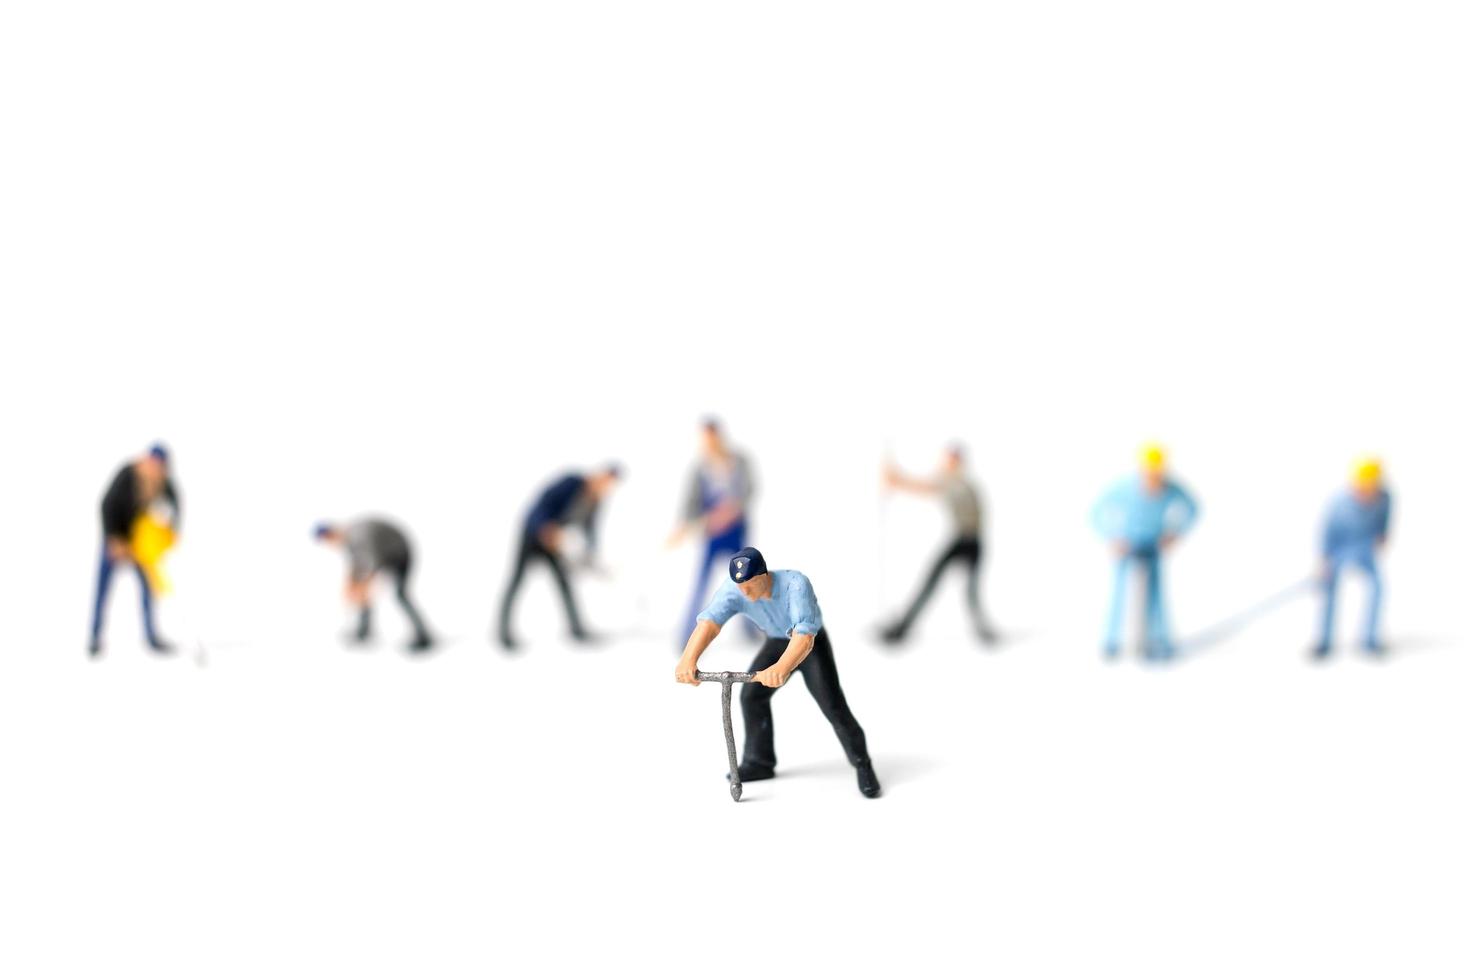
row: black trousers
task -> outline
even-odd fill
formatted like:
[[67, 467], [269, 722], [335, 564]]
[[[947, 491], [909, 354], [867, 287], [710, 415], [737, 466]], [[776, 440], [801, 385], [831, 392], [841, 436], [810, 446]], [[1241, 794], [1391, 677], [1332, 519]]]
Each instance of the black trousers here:
[[[856, 766], [868, 764], [869, 758], [864, 731], [851, 712], [841, 688], [831, 644], [824, 628], [817, 634], [812, 650], [798, 668], [809, 692], [833, 728], [850, 763]], [[744, 764], [757, 768], [774, 768], [776, 760], [772, 719], [771, 698], [777, 689], [754, 683], [745, 683], [740, 698], [745, 730]], [[787, 647], [788, 639], [768, 637], [749, 668], [753, 672], [775, 665]]]
[[[423, 619], [408, 594], [407, 584], [411, 566], [411, 559], [405, 555], [401, 560], [384, 566], [381, 571], [393, 579], [396, 598], [410, 622], [415, 635], [415, 642], [424, 643], [429, 642], [429, 635]], [[365, 641], [371, 634], [372, 630], [371, 606], [365, 606], [361, 609], [359, 617], [358, 638]]]
[[958, 536], [937, 558], [920, 590], [903, 617], [894, 628], [897, 633], [906, 633], [913, 625], [929, 600], [949, 564], [958, 561], [965, 567], [968, 573], [966, 592], [967, 602], [974, 627], [982, 637], [990, 633], [980, 606], [979, 585], [983, 548], [981, 541], [977, 536]]
[[499, 628], [502, 639], [509, 639], [513, 605], [528, 566], [534, 561], [544, 561], [548, 566], [555, 580], [565, 608], [568, 621], [572, 634], [578, 636], [583, 635], [584, 631], [564, 564], [556, 554], [548, 549], [535, 536], [529, 535], [522, 539], [511, 578], [507, 586], [501, 606]]

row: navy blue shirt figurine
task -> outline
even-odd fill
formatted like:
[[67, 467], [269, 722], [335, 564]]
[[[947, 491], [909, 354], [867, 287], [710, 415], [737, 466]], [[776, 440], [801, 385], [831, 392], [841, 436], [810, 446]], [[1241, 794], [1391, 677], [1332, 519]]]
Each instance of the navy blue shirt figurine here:
[[774, 778], [776, 761], [770, 701], [775, 690], [783, 686], [795, 670], [800, 672], [809, 692], [831, 725], [851, 764], [856, 768], [859, 790], [869, 799], [882, 793], [868, 753], [865, 734], [849, 708], [840, 685], [833, 652], [817, 599], [807, 576], [796, 570], [769, 571], [760, 551], [747, 547], [735, 553], [729, 564], [729, 580], [723, 583], [706, 609], [700, 613], [675, 672], [677, 682], [698, 685], [698, 660], [729, 620], [739, 613], [749, 618], [767, 637], [750, 668], [755, 677], [742, 688], [740, 701], [745, 731], [744, 755], [738, 769], [742, 783]]
[[562, 551], [563, 529], [571, 525], [580, 526], [586, 540], [589, 561], [596, 544], [595, 526], [598, 507], [621, 476], [620, 467], [610, 465], [591, 475], [569, 474], [556, 480], [541, 492], [524, 519], [518, 540], [514, 569], [502, 601], [498, 630], [500, 645], [509, 652], [519, 646], [511, 630], [513, 606], [527, 568], [533, 562], [545, 562], [552, 573], [564, 604], [572, 637], [581, 643], [592, 639], [582, 624], [571, 588]]

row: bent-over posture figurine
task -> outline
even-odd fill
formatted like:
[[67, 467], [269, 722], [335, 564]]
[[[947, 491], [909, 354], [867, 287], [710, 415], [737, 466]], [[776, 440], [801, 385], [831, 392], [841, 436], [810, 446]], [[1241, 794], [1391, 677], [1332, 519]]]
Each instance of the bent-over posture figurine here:
[[407, 584], [412, 562], [412, 550], [406, 535], [396, 526], [380, 519], [365, 519], [338, 526], [327, 523], [318, 524], [313, 533], [317, 540], [341, 547], [346, 551], [349, 568], [345, 591], [348, 601], [359, 610], [359, 622], [354, 638], [357, 643], [366, 643], [372, 636], [371, 585], [377, 574], [383, 572], [393, 579], [396, 596], [413, 629], [414, 637], [408, 649], [422, 653], [432, 647], [432, 640], [422, 618], [408, 595]]
[[721, 584], [710, 604], [699, 616], [676, 670], [676, 681], [696, 685], [699, 659], [732, 616], [743, 613], [763, 631], [767, 638], [750, 667], [756, 676], [743, 687], [740, 698], [745, 730], [744, 758], [737, 770], [742, 783], [772, 778], [776, 767], [771, 701], [774, 690], [784, 685], [793, 671], [800, 671], [809, 691], [832, 726], [851, 764], [856, 768], [859, 790], [869, 798], [880, 796], [881, 788], [869, 757], [864, 732], [851, 711], [842, 692], [834, 657], [817, 600], [807, 576], [796, 570], [769, 571], [759, 550], [747, 547], [734, 555], [729, 564], [730, 580]]
[[167, 655], [174, 647], [158, 635], [154, 621], [153, 586], [133, 545], [136, 522], [156, 506], [165, 504], [170, 512], [169, 524], [176, 533], [181, 515], [179, 497], [171, 477], [168, 450], [161, 444], [155, 444], [141, 457], [123, 466], [114, 476], [101, 502], [101, 519], [103, 538], [96, 583], [88, 652], [93, 658], [101, 655], [105, 612], [114, 571], [118, 564], [132, 564], [138, 572], [143, 626], [148, 647], [155, 653]]
[[611, 463], [600, 471], [586, 475], [570, 474], [561, 477], [543, 490], [524, 519], [519, 536], [514, 568], [504, 593], [499, 616], [498, 636], [501, 646], [509, 652], [520, 646], [511, 629], [513, 607], [528, 566], [535, 561], [544, 561], [553, 575], [564, 606], [572, 638], [581, 643], [594, 639], [582, 623], [571, 587], [562, 553], [563, 529], [571, 524], [582, 527], [588, 551], [585, 561], [590, 564], [597, 545], [596, 526], [598, 507], [621, 477], [621, 468]]
[[1335, 497], [1330, 506], [1323, 531], [1321, 577], [1323, 600], [1319, 640], [1312, 651], [1317, 658], [1326, 657], [1332, 650], [1337, 586], [1341, 570], [1355, 566], [1367, 579], [1368, 593], [1361, 645], [1364, 651], [1375, 654], [1383, 653], [1378, 627], [1382, 593], [1377, 556], [1387, 539], [1392, 499], [1383, 485], [1381, 464], [1375, 459], [1364, 459], [1355, 466], [1351, 487]]

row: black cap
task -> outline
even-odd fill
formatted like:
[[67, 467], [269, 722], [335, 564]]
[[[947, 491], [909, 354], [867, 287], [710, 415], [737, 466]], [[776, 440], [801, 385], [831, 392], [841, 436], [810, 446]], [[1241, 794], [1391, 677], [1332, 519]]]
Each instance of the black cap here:
[[735, 553], [730, 562], [729, 573], [732, 580], [738, 584], [743, 583], [757, 576], [767, 572], [767, 567], [761, 552], [752, 547], [747, 547]]

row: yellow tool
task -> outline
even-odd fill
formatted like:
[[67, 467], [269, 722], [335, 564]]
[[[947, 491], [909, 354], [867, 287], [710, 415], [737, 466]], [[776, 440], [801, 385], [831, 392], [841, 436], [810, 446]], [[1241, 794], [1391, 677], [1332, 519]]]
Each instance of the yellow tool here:
[[146, 512], [134, 520], [131, 530], [131, 546], [136, 563], [145, 575], [153, 592], [158, 595], [165, 594], [170, 590], [170, 585], [162, 569], [162, 560], [175, 543], [175, 533], [172, 526]]

